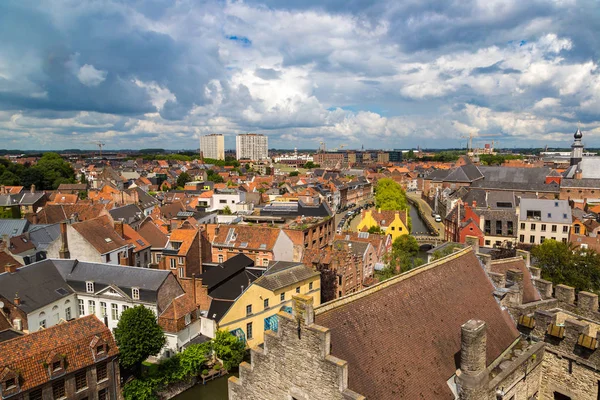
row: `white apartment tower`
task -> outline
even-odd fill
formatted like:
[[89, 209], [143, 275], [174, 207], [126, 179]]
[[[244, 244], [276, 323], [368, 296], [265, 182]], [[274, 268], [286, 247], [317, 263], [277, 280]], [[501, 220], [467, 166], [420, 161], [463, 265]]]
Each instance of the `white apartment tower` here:
[[200, 137], [200, 150], [202, 153], [204, 158], [223, 160], [225, 159], [224, 138], [223, 134], [208, 134]]
[[241, 134], [236, 136], [236, 157], [238, 160], [245, 159], [256, 161], [268, 159], [268, 140], [267, 136], [260, 134]]

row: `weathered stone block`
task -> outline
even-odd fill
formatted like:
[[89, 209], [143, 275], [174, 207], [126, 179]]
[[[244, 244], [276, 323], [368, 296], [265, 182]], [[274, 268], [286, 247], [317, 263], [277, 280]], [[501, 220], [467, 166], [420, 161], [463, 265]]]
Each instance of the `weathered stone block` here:
[[598, 299], [598, 295], [590, 292], [580, 291], [577, 296], [577, 304], [580, 309], [591, 311], [598, 311], [599, 304]]
[[573, 305], [575, 304], [575, 289], [569, 286], [560, 284], [556, 286], [555, 291], [555, 297], [561, 302]]

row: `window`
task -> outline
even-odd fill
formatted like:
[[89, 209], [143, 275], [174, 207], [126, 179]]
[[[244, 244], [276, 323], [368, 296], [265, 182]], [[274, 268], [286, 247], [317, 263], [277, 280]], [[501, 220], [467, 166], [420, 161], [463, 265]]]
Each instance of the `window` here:
[[184, 321], [186, 326], [190, 324], [191, 322], [191, 314], [186, 314], [184, 318]]
[[563, 233], [568, 233], [568, 226], [563, 226]]
[[87, 370], [83, 370], [75, 374], [75, 377], [76, 391], [80, 391], [81, 390], [87, 388]]
[[8, 379], [4, 382], [6, 390], [8, 391], [9, 390], [16, 388], [16, 380], [15, 378], [11, 378], [9, 379]]
[[218, 263], [223, 263], [223, 255], [218, 255]]
[[519, 242], [523, 243], [524, 241], [525, 236], [524, 235], [520, 235], [519, 238]]
[[490, 246], [491, 244], [491, 240], [485, 240], [485, 246]]
[[502, 235], [502, 221], [496, 221], [496, 235]]
[[543, 243], [545, 240], [545, 236], [541, 236], [540, 241], [540, 243]]
[[568, 217], [566, 213], [563, 213], [563, 219], [567, 219]]
[[53, 399], [61, 399], [66, 397], [65, 394], [65, 383], [64, 379], [60, 379], [62, 380], [55, 381], [52, 386], [53, 395]]
[[93, 293], [94, 291], [94, 284], [95, 283], [87, 281], [89, 282], [86, 282], [86, 292], [89, 293]]
[[551, 218], [552, 216], [552, 214], [551, 213], [547, 213], [547, 218]]
[[484, 225], [484, 230], [486, 235], [492, 234], [491, 233], [491, 221], [489, 220], [485, 220]]
[[309, 285], [309, 290], [313, 290], [313, 282], [310, 282]]
[[71, 312], [71, 308], [69, 307], [68, 306], [65, 310], [65, 319], [68, 321], [72, 319]]
[[29, 400], [43, 400], [42, 393], [42, 389], [38, 389], [29, 393]]
[[104, 345], [100, 345], [96, 346], [96, 355], [100, 355], [104, 353], [104, 349], [105, 349]]
[[108, 264], [111, 260], [111, 256], [110, 253], [107, 253], [106, 256], [106, 261]]
[[176, 263], [176, 259], [174, 258], [170, 258], [170, 267], [171, 269], [175, 269], [177, 268]]
[[513, 235], [513, 222], [511, 221], [507, 221], [507, 234], [509, 235]]
[[101, 313], [101, 317], [106, 317], [107, 315], [107, 304], [104, 302], [100, 302]]
[[247, 339], [251, 339], [253, 338], [252, 331], [252, 322], [246, 324], [247, 338]]
[[178, 274], [179, 278], [183, 278], [184, 276], [184, 269], [183, 267], [179, 267], [178, 272]]
[[574, 225], [574, 233], [576, 234], [580, 234], [580, 229], [581, 231], [580, 225], [576, 224], [578, 225]]
[[122, 308], [122, 312], [124, 312], [129, 309], [129, 306], [127, 305], [123, 305]]
[[537, 219], [537, 220], [541, 219], [541, 211], [537, 210], [527, 210], [526, 215], [528, 220], [529, 219]]
[[300, 287], [296, 287], [296, 292], [297, 294], [300, 293]]
[[105, 379], [107, 379], [107, 363], [101, 363], [96, 366], [96, 371], [97, 381], [99, 382]]
[[269, 307], [269, 299], [264, 299], [263, 301], [264, 309], [268, 309]]
[[40, 320], [39, 321], [39, 327], [42, 328], [46, 328], [46, 324], [45, 313], [43, 312], [42, 311], [39, 315]]
[[111, 304], [111, 316], [112, 320], [118, 320], [119, 318], [118, 305], [116, 304]]
[[100, 390], [98, 393], [98, 400], [108, 400], [109, 398], [108, 389], [107, 388]]
[[536, 224], [532, 223], [530, 227], [531, 231], [535, 231], [536, 229]]
[[535, 237], [536, 236], [532, 235], [530, 237], [530, 243], [535, 243]]
[[521, 223], [520, 225], [520, 229], [523, 230], [525, 229], [525, 223]]
[[136, 300], [139, 300], [139, 288], [132, 288], [132, 298]]
[[566, 238], [562, 238], [562, 242], [565, 243], [567, 243], [567, 239]]
[[285, 301], [285, 293], [281, 293], [280, 296], [280, 300], [281, 302]]
[[542, 224], [541, 227], [541, 231], [544, 232], [546, 231], [546, 224]]
[[84, 300], [80, 299], [78, 300], [78, 304], [79, 314], [80, 316], [85, 315], [85, 311]]
[[551, 231], [555, 233], [556, 231], [557, 233], [557, 225], [552, 225], [551, 230]]
[[89, 300], [88, 303], [88, 309], [90, 314], [95, 314], [96, 310], [95, 309], [95, 301], [91, 300]]
[[178, 263], [181, 265], [185, 264], [184, 263], [184, 257], [178, 257]]
[[263, 258], [263, 266], [268, 266], [269, 262], [269, 260], [265, 258]]
[[252, 314], [252, 305], [247, 305], [246, 308], [246, 314], [247, 316]]
[[220, 199], [219, 202], [219, 204], [226, 204], [226, 199]]

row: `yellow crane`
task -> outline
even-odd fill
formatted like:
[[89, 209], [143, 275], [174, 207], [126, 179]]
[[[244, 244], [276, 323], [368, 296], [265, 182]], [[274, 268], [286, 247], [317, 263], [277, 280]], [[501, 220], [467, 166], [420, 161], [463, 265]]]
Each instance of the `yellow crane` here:
[[101, 141], [92, 141], [89, 143], [94, 143], [99, 149], [99, 153], [101, 159], [102, 157], [102, 148], [107, 144]]

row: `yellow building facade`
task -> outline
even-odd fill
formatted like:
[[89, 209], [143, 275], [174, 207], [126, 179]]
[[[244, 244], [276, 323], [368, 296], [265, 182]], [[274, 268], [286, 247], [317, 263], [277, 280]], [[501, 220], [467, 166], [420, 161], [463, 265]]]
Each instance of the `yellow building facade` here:
[[[301, 264], [295, 263], [275, 262], [276, 271], [269, 270], [262, 276], [255, 281], [237, 298], [233, 304], [218, 322], [218, 328], [224, 330], [232, 332], [237, 336], [245, 339], [249, 348], [263, 343], [265, 330], [277, 330], [278, 323], [276, 315], [280, 310], [291, 312], [292, 296], [296, 294], [301, 294], [313, 297], [314, 305], [319, 305], [321, 296], [320, 273], [313, 270]], [[278, 264], [284, 264], [284, 266], [277, 267]]]
[[357, 231], [366, 231], [372, 227], [375, 226], [379, 227], [385, 234], [390, 235], [393, 241], [399, 237], [406, 234], [411, 234], [407, 227], [408, 215], [408, 211], [394, 211], [388, 210], [384, 211], [368, 209], [370, 210], [363, 210], [361, 214], [361, 220], [357, 227]]

